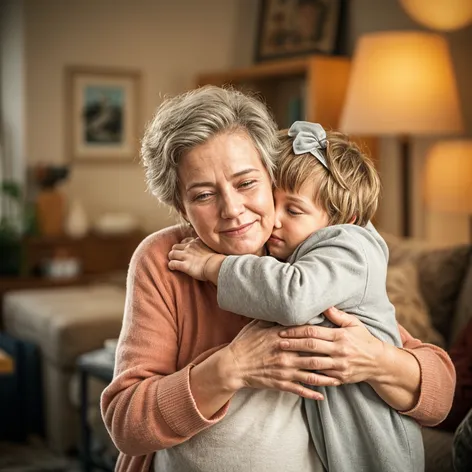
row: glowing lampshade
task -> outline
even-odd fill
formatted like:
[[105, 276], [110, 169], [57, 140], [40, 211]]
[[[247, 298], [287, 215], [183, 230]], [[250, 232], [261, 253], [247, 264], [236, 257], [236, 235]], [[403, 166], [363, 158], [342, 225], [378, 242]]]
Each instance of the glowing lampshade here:
[[382, 32], [364, 35], [359, 40], [355, 51], [349, 84], [340, 124], [342, 130], [352, 134], [363, 135], [423, 135], [456, 133], [461, 131], [462, 125], [459, 103], [454, 73], [447, 43], [442, 37], [436, 34], [417, 32]]
[[466, 26], [472, 22], [472, 0], [400, 0], [400, 2], [408, 14], [417, 22], [427, 27], [438, 30], [447, 31], [457, 30]]
[[450, 141], [442, 141], [434, 145], [428, 153], [425, 176], [424, 188], [426, 204], [433, 210], [441, 212], [458, 213], [472, 215], [472, 140], [454, 140]]

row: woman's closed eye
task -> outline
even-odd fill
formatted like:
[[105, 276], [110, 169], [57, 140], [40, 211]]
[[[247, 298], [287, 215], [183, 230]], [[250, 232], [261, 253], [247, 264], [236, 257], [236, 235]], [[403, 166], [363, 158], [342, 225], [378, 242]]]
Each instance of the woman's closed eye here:
[[195, 201], [205, 201], [212, 197], [213, 195], [214, 194], [209, 192], [205, 192], [200, 194], [199, 194], [192, 199]]
[[247, 180], [239, 184], [239, 188], [245, 189], [247, 188], [251, 188], [255, 185], [256, 181], [257, 180]]

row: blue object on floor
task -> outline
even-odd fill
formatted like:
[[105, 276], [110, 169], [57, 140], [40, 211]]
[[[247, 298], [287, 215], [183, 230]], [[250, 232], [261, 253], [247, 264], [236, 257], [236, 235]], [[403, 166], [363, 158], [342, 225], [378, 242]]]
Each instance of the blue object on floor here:
[[0, 333], [0, 347], [14, 359], [14, 373], [0, 376], [0, 439], [11, 441], [25, 441], [29, 435], [34, 434], [44, 436], [43, 402], [40, 359], [39, 349], [35, 344], [15, 338], [5, 333]]

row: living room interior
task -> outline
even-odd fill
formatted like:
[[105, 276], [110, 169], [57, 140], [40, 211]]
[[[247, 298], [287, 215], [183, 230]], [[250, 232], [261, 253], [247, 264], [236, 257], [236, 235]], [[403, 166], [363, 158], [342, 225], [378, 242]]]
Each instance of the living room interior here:
[[[121, 326], [125, 294], [126, 272], [132, 253], [145, 236], [179, 222], [178, 216], [159, 202], [146, 187], [138, 149], [146, 124], [163, 98], [206, 84], [230, 84], [261, 93], [282, 128], [299, 118], [319, 122], [329, 128], [344, 130], [369, 149], [382, 179], [382, 195], [374, 223], [389, 244], [390, 256], [387, 289], [400, 321], [413, 336], [447, 349], [457, 369], [457, 390], [451, 413], [443, 425], [425, 430], [426, 471], [452, 471], [452, 439], [458, 425], [472, 407], [472, 145], [472, 61], [472, 8], [470, 2], [445, 0], [447, 14], [438, 14], [427, 0], [323, 0], [308, 2], [273, 0], [178, 0], [163, 2], [152, 0], [4, 0], [0, 6], [0, 178], [1, 182], [0, 229], [0, 470], [23, 471], [112, 470], [116, 454], [101, 421], [98, 405], [99, 393], [111, 379], [114, 350]], [[311, 3], [316, 12], [317, 37], [298, 47], [284, 45], [284, 35], [272, 36], [285, 9], [296, 9], [298, 4]], [[372, 104], [364, 86], [367, 74], [376, 74], [379, 88]], [[408, 107], [378, 97], [392, 98], [397, 84], [408, 97]], [[413, 53], [432, 59], [421, 73]], [[394, 56], [412, 58], [409, 66], [387, 61]], [[109, 119], [106, 135], [100, 133], [100, 118]], [[378, 124], [382, 115], [391, 116], [384, 128]], [[403, 84], [402, 78], [410, 73], [417, 79]]]

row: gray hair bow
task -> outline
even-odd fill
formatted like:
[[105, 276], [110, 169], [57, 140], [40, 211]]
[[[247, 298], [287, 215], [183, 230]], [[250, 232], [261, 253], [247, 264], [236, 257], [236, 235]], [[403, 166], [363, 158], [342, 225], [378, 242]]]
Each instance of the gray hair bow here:
[[310, 153], [328, 170], [328, 166], [323, 152], [327, 147], [328, 143], [326, 133], [323, 127], [317, 123], [302, 121], [297, 121], [293, 123], [288, 132], [289, 136], [294, 138], [293, 145], [293, 150], [296, 155]]

